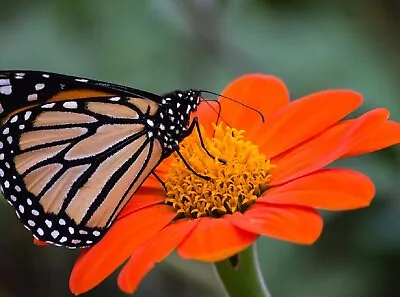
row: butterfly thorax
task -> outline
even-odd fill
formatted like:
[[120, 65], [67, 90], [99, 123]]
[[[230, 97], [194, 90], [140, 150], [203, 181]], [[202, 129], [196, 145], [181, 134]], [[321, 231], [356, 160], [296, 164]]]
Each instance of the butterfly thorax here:
[[154, 121], [148, 121], [148, 125], [152, 126], [153, 124], [154, 137], [158, 138], [164, 149], [164, 154], [169, 155], [174, 151], [175, 151], [178, 145], [187, 135], [187, 131], [190, 124], [190, 116], [192, 112], [196, 110], [200, 102], [201, 95], [199, 91], [193, 90], [189, 90], [187, 91], [176, 91], [167, 94], [162, 97], [162, 103], [160, 104], [159, 111], [155, 116]]

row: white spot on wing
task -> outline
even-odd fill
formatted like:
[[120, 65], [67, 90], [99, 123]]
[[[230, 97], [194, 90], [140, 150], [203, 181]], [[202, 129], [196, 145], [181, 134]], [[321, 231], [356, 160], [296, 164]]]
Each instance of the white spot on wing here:
[[34, 101], [38, 99], [38, 98], [37, 94], [30, 94], [29, 96], [28, 94], [27, 100], [30, 101]]
[[0, 79], [0, 86], [5, 86], [10, 85], [10, 80], [8, 79]]
[[77, 103], [73, 101], [68, 101], [70, 102], [65, 102], [63, 103], [63, 107], [70, 109], [74, 109], [78, 107]]
[[35, 85], [35, 90], [38, 91], [44, 88], [45, 86], [45, 84], [41, 83], [39, 83]]
[[0, 93], [6, 95], [10, 95], [12, 92], [12, 86], [10, 85], [6, 86], [0, 86]]
[[80, 82], [84, 82], [85, 83], [89, 81], [88, 79], [77, 78], [76, 80], [75, 78], [75, 81]]
[[12, 117], [10, 121], [11, 123], [15, 123], [18, 119], [18, 115], [16, 115]]
[[45, 222], [45, 223], [49, 229], [50, 228], [52, 227], [52, 222], [50, 220], [46, 219]]
[[51, 236], [55, 239], [59, 236], [60, 233], [56, 230], [55, 230], [51, 232]]
[[29, 119], [32, 113], [31, 111], [27, 111], [24, 116], [24, 119], [27, 120]]
[[54, 103], [50, 103], [48, 104], [42, 105], [42, 108], [51, 108], [56, 104]]

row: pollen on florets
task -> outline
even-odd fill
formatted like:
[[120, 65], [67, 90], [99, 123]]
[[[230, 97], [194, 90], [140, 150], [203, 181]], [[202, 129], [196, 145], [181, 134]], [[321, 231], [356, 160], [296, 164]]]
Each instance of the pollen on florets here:
[[[184, 158], [197, 173], [210, 177], [209, 181], [194, 174], [188, 169], [179, 157], [175, 155], [169, 172], [166, 177], [165, 182], [167, 193], [165, 203], [172, 206], [176, 209], [178, 218], [195, 218], [208, 216], [213, 217], [218, 217], [236, 212], [244, 212], [267, 188], [271, 177], [270, 171], [273, 166], [267, 158], [260, 153], [257, 146], [244, 139], [245, 131], [224, 126], [220, 124], [214, 127], [215, 131], [213, 138], [206, 138], [203, 128], [201, 129], [206, 148], [216, 159], [208, 157], [200, 144], [199, 136], [195, 133], [185, 139], [180, 146], [180, 151]], [[225, 160], [226, 164], [221, 163], [218, 158]]]

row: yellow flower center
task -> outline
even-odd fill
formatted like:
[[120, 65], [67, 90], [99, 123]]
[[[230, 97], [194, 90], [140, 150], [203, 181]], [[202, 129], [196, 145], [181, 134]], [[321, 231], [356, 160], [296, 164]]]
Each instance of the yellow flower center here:
[[[213, 159], [208, 156], [200, 145], [199, 136], [195, 133], [185, 139], [180, 146], [180, 152], [196, 173], [210, 177], [212, 180], [206, 180], [194, 174], [188, 169], [180, 158], [175, 154], [170, 170], [165, 179], [165, 184], [167, 191], [167, 196], [165, 203], [172, 206], [176, 209], [179, 218], [195, 218], [208, 216], [213, 217], [218, 217], [236, 212], [244, 212], [266, 190], [271, 177], [270, 171], [273, 166], [265, 156], [260, 153], [257, 146], [243, 139], [244, 131], [220, 125], [214, 126], [215, 133], [213, 138], [207, 138], [202, 128], [202, 134], [207, 150], [217, 158]], [[218, 158], [225, 160], [226, 164], [219, 162]]]

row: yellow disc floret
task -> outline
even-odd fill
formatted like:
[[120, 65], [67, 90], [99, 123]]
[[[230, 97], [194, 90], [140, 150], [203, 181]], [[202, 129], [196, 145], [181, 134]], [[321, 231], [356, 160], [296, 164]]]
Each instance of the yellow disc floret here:
[[[210, 177], [212, 180], [206, 180], [192, 173], [178, 156], [174, 154], [174, 159], [165, 180], [167, 192], [166, 204], [171, 205], [176, 209], [179, 217], [197, 218], [206, 216], [217, 217], [236, 212], [244, 212], [267, 188], [270, 178], [270, 171], [273, 166], [265, 156], [260, 153], [257, 146], [243, 139], [244, 131], [220, 125], [214, 126], [215, 130], [213, 138], [207, 138], [202, 128], [202, 135], [207, 149], [216, 159], [210, 158], [201, 147], [198, 134], [194, 133], [185, 139], [180, 146], [180, 152], [196, 173]], [[225, 160], [225, 164], [221, 163], [217, 158]]]

